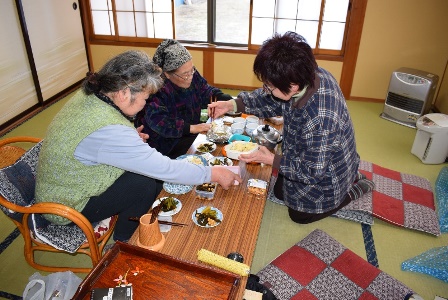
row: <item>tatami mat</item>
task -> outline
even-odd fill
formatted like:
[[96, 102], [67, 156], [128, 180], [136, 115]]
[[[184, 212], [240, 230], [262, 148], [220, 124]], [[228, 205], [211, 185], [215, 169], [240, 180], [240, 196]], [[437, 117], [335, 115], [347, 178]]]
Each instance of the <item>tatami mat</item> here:
[[[347, 101], [354, 122], [358, 149], [362, 159], [375, 163], [387, 168], [427, 178], [433, 185], [441, 168], [448, 164], [436, 165], [425, 165], [416, 157], [410, 153], [416, 130], [379, 118], [383, 107], [381, 103]], [[305, 237], [315, 229], [321, 229], [361, 257], [366, 258], [361, 224], [354, 222], [331, 217], [312, 224], [300, 225], [289, 220], [286, 207], [268, 201], [264, 213], [254, 258], [251, 267], [251, 272], [255, 273], [287, 249]], [[434, 247], [448, 245], [448, 234], [437, 237], [424, 233], [394, 226], [376, 219], [374, 225], [371, 227], [380, 269], [404, 283], [421, 295], [426, 300], [431, 300], [437, 295], [448, 298], [448, 284], [430, 276], [418, 273], [401, 271], [401, 262], [417, 255]], [[19, 235], [0, 255], [0, 297], [6, 293], [21, 296], [28, 279], [36, 270], [28, 266], [23, 257], [23, 241]], [[66, 100], [62, 100], [10, 132], [5, 137], [21, 135], [44, 137], [45, 129], [54, 114]], [[13, 224], [0, 213], [0, 243], [14, 230]], [[40, 259], [49, 260], [69, 261], [81, 264], [87, 261], [80, 256], [75, 257], [70, 255], [55, 258], [54, 254], [40, 254]], [[76, 274], [83, 278], [86, 274]], [[227, 91], [234, 95], [236, 91]]]

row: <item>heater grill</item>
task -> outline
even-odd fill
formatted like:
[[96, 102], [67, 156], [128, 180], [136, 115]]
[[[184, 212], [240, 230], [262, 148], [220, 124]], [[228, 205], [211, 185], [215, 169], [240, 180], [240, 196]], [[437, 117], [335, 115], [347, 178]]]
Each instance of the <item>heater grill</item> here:
[[422, 100], [413, 99], [400, 95], [390, 92], [389, 92], [387, 97], [386, 102], [387, 105], [399, 108], [412, 112], [419, 114], [422, 110], [424, 102], [420, 101]]

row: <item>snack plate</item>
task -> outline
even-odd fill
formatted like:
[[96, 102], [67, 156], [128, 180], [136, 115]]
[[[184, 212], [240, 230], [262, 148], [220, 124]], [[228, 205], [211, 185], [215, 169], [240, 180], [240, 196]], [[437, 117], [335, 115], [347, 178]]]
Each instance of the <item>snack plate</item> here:
[[[206, 160], [206, 159], [199, 155], [189, 154], [184, 154], [186, 155], [182, 155], [176, 158], [176, 160], [186, 160], [191, 163], [195, 164], [200, 165], [199, 161], [205, 166], [209, 165], [208, 164]], [[216, 146], [215, 144], [215, 148], [216, 150]]]
[[165, 182], [163, 184], [163, 188], [167, 193], [178, 195], [187, 193], [193, 189], [193, 185], [189, 185], [177, 184]]
[[[206, 153], [213, 152], [217, 147], [215, 143], [213, 142], [207, 141], [203, 141], [205, 142], [198, 142], [193, 145], [196, 150], [197, 151], [202, 153]], [[203, 146], [204, 145], [211, 145], [211, 149], [208, 151], [204, 151], [200, 150], [201, 146]]]
[[[171, 216], [176, 214], [181, 210], [182, 206], [182, 204], [180, 200], [174, 197], [172, 198], [177, 201], [177, 205], [175, 209], [165, 212], [161, 210], [159, 213], [159, 216]], [[152, 208], [153, 208], [160, 204], [164, 199], [168, 198], [169, 197], [163, 197], [158, 199], [153, 203]]]
[[[208, 165], [212, 166], [216, 165], [220, 165], [233, 166], [233, 161], [230, 159], [226, 157], [222, 156], [217, 156], [219, 157], [214, 157], [208, 160]], [[219, 160], [220, 162], [220, 164], [215, 164], [213, 163], [217, 161], [215, 160]]]
[[211, 226], [209, 225], [203, 226], [197, 223], [196, 212], [200, 213], [208, 206], [203, 206], [193, 211], [192, 215], [192, 219], [195, 224], [200, 227], [206, 228], [210, 228], [215, 227], [222, 223], [223, 219], [223, 215], [221, 211], [219, 209], [212, 207], [211, 206], [211, 210], [213, 210], [217, 212], [217, 218], [222, 221], [221, 222], [217, 222], [215, 225]]

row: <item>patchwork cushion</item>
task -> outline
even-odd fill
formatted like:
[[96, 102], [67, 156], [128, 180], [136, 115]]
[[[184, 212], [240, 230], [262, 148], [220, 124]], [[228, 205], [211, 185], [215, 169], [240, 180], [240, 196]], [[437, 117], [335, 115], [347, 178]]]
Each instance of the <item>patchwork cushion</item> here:
[[415, 175], [407, 174], [385, 168], [369, 162], [360, 161], [359, 171], [375, 183], [375, 188], [373, 192], [363, 195], [333, 215], [337, 217], [360, 222], [371, 225], [373, 224], [373, 216], [393, 224], [410, 229], [426, 232], [437, 236], [441, 233], [438, 219], [435, 208], [434, 197], [432, 190], [431, 183], [426, 179]]
[[412, 290], [400, 282], [369, 263], [345, 247], [321, 230], [316, 229], [301, 241], [279, 256], [256, 274], [260, 279], [260, 283], [270, 289], [279, 300], [288, 299], [372, 299], [407, 299], [413, 294]]
[[[43, 143], [41, 141], [29, 150], [14, 164], [0, 170], [0, 193], [4, 198], [13, 203], [24, 207], [33, 205], [35, 202], [34, 191], [35, 193], [35, 178], [39, 152]], [[82, 244], [86, 242], [86, 236], [79, 227], [73, 224], [67, 225], [56, 225], [49, 222], [40, 214], [33, 214], [29, 223], [30, 228], [34, 237], [42, 242], [50, 245], [57, 249], [72, 253], [76, 252]], [[110, 229], [111, 217], [93, 225], [96, 237], [99, 238]], [[8, 216], [21, 223], [23, 214], [15, 212], [0, 206], [0, 209]]]

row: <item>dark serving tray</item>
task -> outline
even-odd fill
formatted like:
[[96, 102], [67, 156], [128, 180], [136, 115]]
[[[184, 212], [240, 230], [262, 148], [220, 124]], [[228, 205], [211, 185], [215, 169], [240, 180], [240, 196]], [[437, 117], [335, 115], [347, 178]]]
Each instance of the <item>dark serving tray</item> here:
[[[168, 299], [235, 299], [241, 277], [232, 273], [211, 268], [207, 266], [183, 260], [128, 244], [117, 242], [107, 254], [102, 258], [100, 262], [88, 275], [81, 284], [72, 299], [90, 299], [91, 289], [96, 288], [105, 288], [117, 286], [115, 279], [128, 273], [126, 278], [128, 282], [132, 284], [134, 300], [145, 299], [155, 299], [159, 300]], [[142, 272], [135, 275], [130, 271], [138, 269]]]

